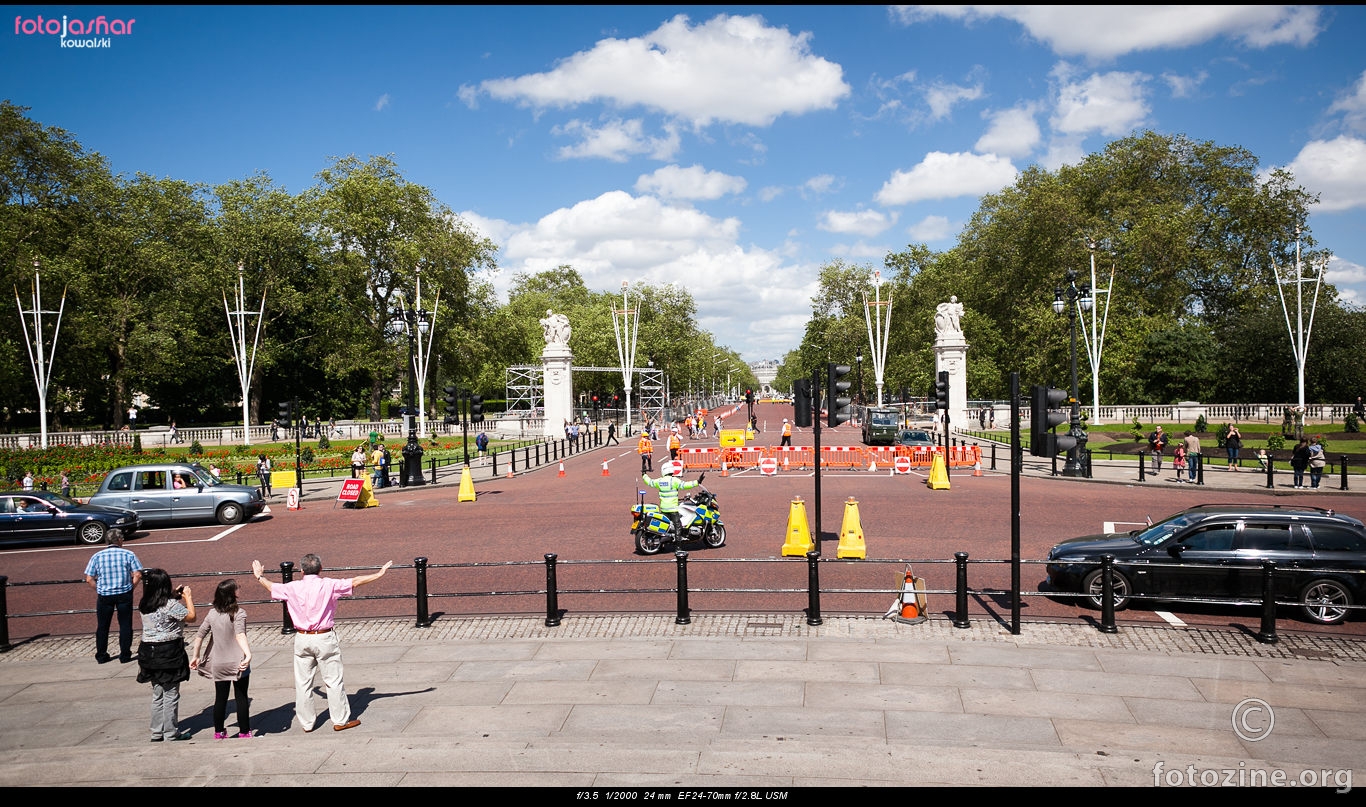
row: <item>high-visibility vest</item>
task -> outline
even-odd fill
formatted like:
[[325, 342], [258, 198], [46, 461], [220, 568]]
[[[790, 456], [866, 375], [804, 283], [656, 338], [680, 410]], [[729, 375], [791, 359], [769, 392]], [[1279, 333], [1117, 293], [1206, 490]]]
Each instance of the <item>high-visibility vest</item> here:
[[653, 447], [651, 441], [645, 436], [643, 434], [638, 443], [637, 451], [640, 455], [652, 453]]
[[790, 437], [792, 433], [791, 430], [791, 423], [784, 423], [782, 435], [785, 437]]
[[670, 435], [668, 446], [670, 450], [673, 450], [681, 448], [681, 440], [678, 434], [675, 433]]

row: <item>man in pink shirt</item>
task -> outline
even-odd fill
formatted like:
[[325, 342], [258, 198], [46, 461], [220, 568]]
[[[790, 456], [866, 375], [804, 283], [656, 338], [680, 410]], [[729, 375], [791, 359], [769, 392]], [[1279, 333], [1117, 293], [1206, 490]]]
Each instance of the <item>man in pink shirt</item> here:
[[327, 693], [330, 715], [336, 732], [360, 726], [360, 720], [351, 718], [349, 700], [345, 691], [339, 640], [334, 629], [335, 612], [338, 599], [350, 595], [355, 588], [382, 578], [393, 562], [389, 560], [377, 573], [345, 579], [321, 578], [322, 564], [317, 554], [309, 553], [301, 558], [302, 579], [277, 584], [263, 578], [263, 566], [257, 559], [252, 564], [254, 578], [269, 592], [272, 599], [285, 601], [296, 632], [294, 646], [294, 666], [296, 689], [296, 714], [306, 733], [314, 730], [317, 718], [311, 690], [315, 672], [320, 670]]

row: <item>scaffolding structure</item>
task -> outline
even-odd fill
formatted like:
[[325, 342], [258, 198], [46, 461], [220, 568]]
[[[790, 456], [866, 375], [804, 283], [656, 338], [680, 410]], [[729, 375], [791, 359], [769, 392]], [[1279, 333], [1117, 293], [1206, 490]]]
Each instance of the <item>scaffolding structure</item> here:
[[[505, 394], [507, 411], [542, 411], [544, 403], [544, 365], [515, 365], [507, 368], [505, 382]], [[634, 405], [639, 412], [657, 412], [666, 406], [665, 388], [663, 372], [658, 367], [633, 368], [639, 380], [635, 388], [639, 393]], [[598, 372], [623, 373], [623, 367], [572, 366], [571, 374], [579, 372]]]

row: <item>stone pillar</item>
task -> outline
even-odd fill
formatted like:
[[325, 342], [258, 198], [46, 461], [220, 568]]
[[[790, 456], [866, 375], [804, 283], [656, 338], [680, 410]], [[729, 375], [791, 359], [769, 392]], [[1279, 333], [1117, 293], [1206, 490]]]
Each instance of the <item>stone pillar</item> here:
[[542, 354], [544, 369], [543, 383], [545, 416], [543, 430], [544, 437], [563, 438], [565, 422], [573, 419], [572, 354], [567, 345], [547, 345]]
[[937, 308], [934, 320], [936, 334], [934, 348], [936, 360], [935, 373], [947, 370], [949, 383], [949, 429], [961, 429], [967, 426], [966, 354], [968, 347], [961, 328], [962, 305], [955, 296], [950, 298], [950, 302], [941, 304]]

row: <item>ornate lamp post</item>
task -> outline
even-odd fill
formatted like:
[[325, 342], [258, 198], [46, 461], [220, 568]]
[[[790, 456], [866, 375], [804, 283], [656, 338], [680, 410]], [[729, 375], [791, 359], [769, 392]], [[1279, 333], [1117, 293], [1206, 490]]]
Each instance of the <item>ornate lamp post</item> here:
[[1077, 310], [1090, 311], [1093, 301], [1089, 284], [1083, 283], [1079, 289], [1076, 283], [1077, 272], [1069, 269], [1066, 275], [1067, 287], [1057, 287], [1052, 307], [1056, 314], [1068, 313], [1071, 337], [1070, 353], [1071, 373], [1071, 418], [1069, 434], [1076, 438], [1076, 443], [1068, 452], [1062, 475], [1075, 477], [1081, 474], [1078, 460], [1087, 440], [1087, 432], [1081, 427], [1077, 362]]
[[408, 431], [407, 442], [402, 450], [404, 462], [401, 484], [405, 486], [425, 484], [421, 464], [424, 451], [419, 441], [417, 433], [417, 407], [415, 396], [418, 376], [416, 362], [416, 348], [419, 331], [425, 335], [430, 326], [429, 312], [411, 305], [395, 309], [392, 313], [391, 328], [395, 334], [406, 333], [409, 345], [408, 360], [409, 383], [407, 393], [406, 416]]

